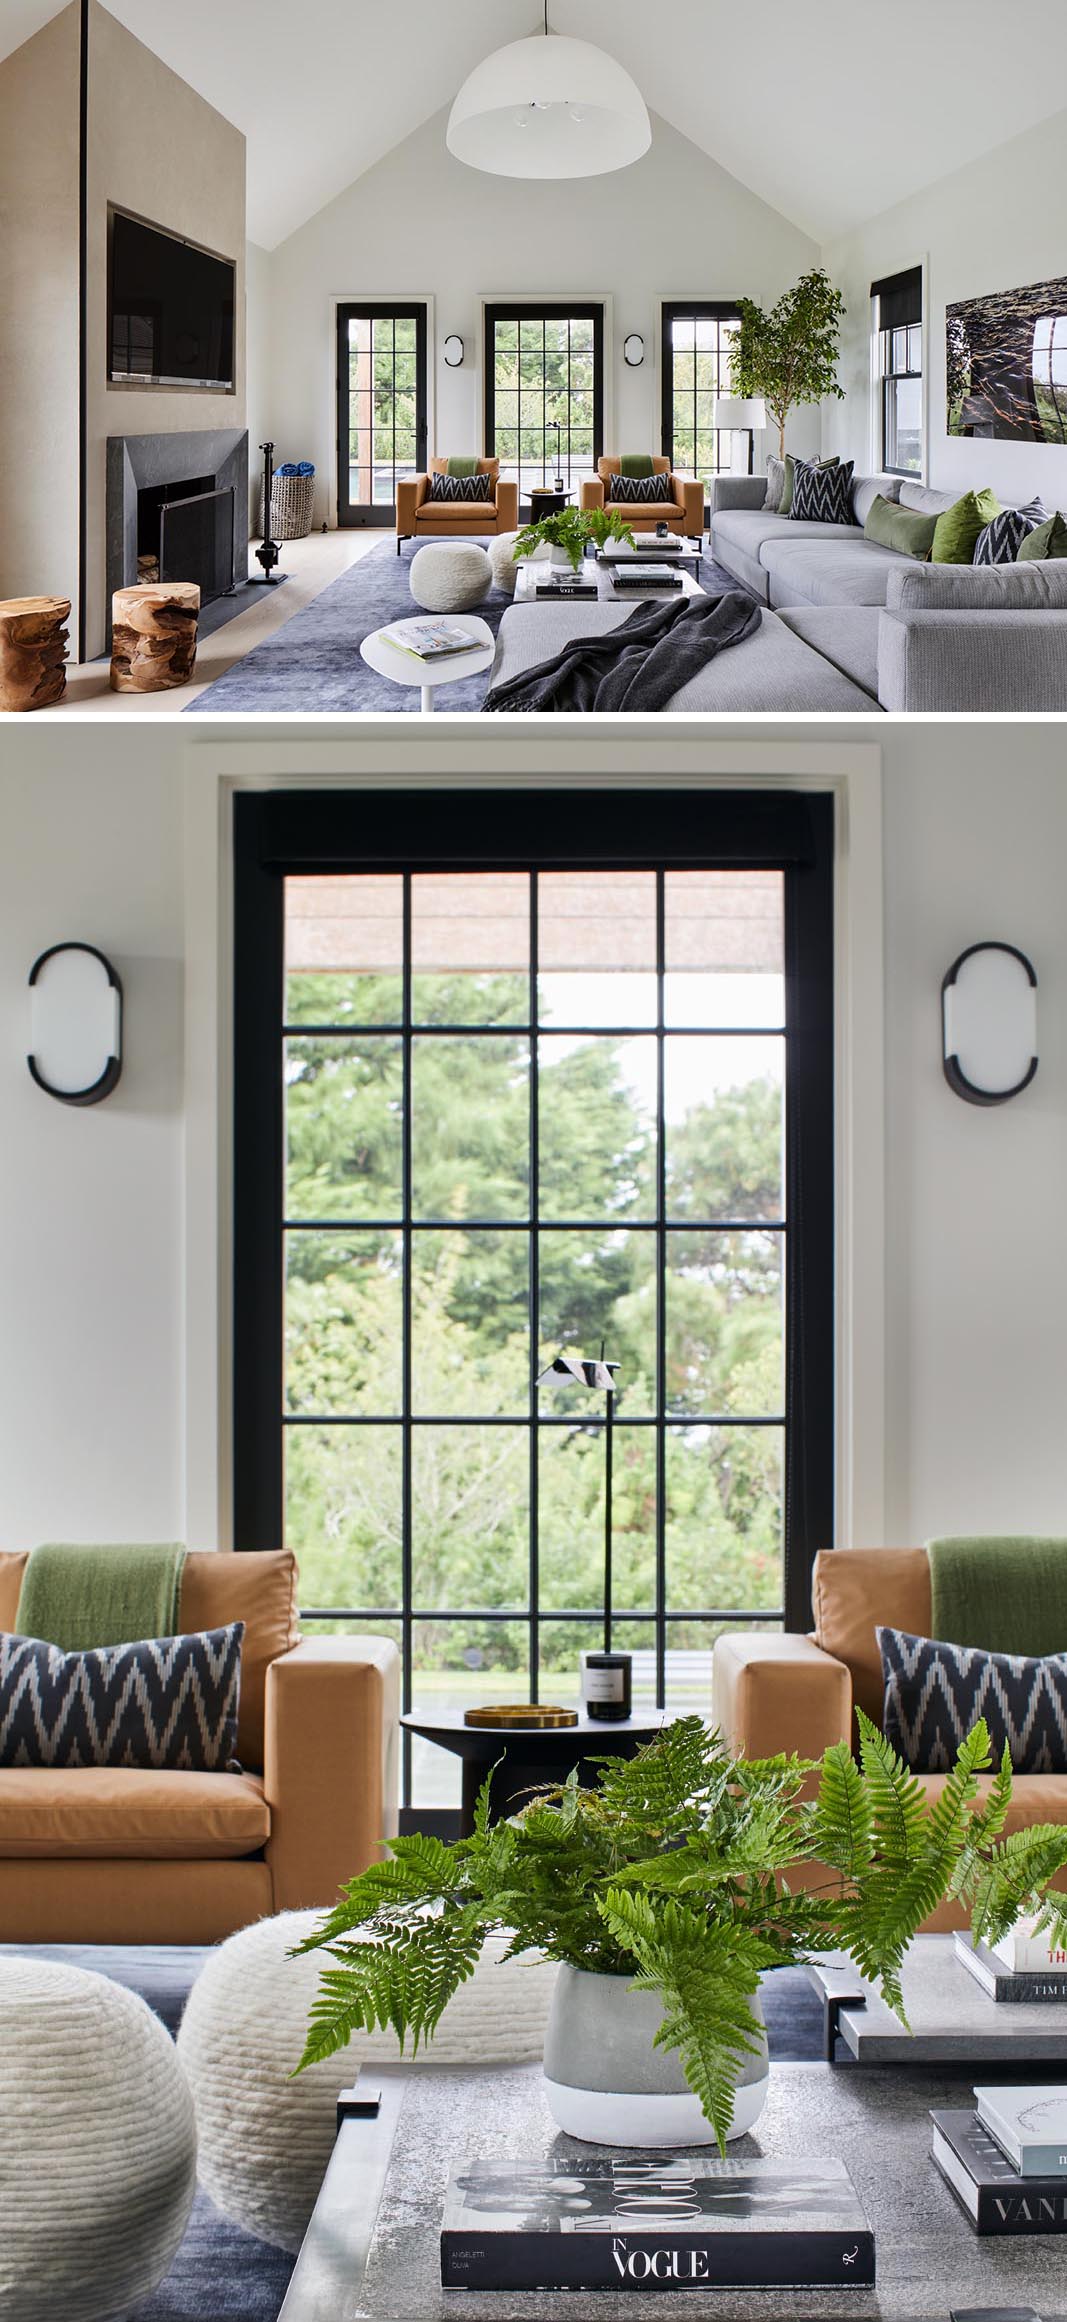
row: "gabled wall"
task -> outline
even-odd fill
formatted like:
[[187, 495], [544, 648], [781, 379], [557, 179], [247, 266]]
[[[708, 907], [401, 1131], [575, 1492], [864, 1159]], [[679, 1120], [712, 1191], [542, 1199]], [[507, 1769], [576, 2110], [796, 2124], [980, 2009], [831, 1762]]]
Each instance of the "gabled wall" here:
[[[927, 481], [938, 488], [961, 491], [990, 484], [1005, 501], [1023, 501], [1038, 493], [1050, 509], [1067, 505], [1067, 446], [951, 438], [946, 429], [945, 307], [957, 301], [1067, 275], [1067, 112], [1060, 113], [827, 246], [822, 260], [849, 304], [839, 376], [850, 400], [824, 407], [824, 448], [854, 459], [860, 472], [870, 464], [870, 285], [873, 280], [924, 261], [927, 265], [926, 359], [928, 396]], [[906, 101], [901, 128], [906, 135]]]
[[[245, 137], [94, 0], [90, 15], [87, 298], [88, 424], [88, 488], [87, 657], [103, 652], [107, 617], [105, 557], [106, 441], [109, 435], [238, 428], [245, 426]], [[107, 380], [107, 210], [111, 202], [236, 262], [236, 386], [233, 394], [110, 387]]]
[[4, 480], [0, 492], [0, 598], [41, 593], [76, 598], [78, 565], [78, 230], [79, 10], [73, 3], [0, 64], [0, 442]]
[[[269, 378], [256, 399], [268, 416], [279, 459], [312, 459], [318, 471], [316, 521], [336, 522], [336, 397], [335, 306], [340, 300], [433, 295], [431, 449], [459, 453], [482, 449], [481, 301], [501, 294], [537, 297], [599, 296], [611, 299], [613, 327], [606, 365], [606, 449], [660, 449], [659, 299], [675, 297], [772, 299], [818, 260], [815, 244], [657, 116], [651, 152], [626, 171], [565, 184], [488, 177], [457, 162], [447, 151], [442, 110], [277, 249], [270, 260], [272, 332]], [[797, 413], [788, 435], [794, 449], [816, 451], [818, 413]], [[622, 342], [631, 331], [644, 335], [646, 359], [639, 369], [626, 368]], [[443, 340], [453, 332], [465, 339], [465, 363], [452, 370], [443, 364]]]

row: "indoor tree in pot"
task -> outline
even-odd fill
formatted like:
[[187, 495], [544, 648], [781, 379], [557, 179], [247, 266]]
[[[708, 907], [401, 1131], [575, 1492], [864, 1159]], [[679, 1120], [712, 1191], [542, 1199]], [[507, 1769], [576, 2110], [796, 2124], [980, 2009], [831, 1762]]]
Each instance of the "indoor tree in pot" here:
[[[598, 1787], [580, 1788], [575, 1773], [559, 1788], [537, 1792], [515, 1817], [490, 1825], [486, 1784], [472, 1837], [447, 1845], [427, 1834], [394, 1838], [389, 1858], [366, 1869], [300, 1950], [328, 1953], [300, 2068], [340, 2050], [356, 2029], [392, 2028], [415, 2049], [431, 2036], [452, 1993], [473, 1973], [487, 1935], [506, 1932], [509, 1958], [534, 1949], [561, 1964], [544, 2042], [547, 2092], [552, 2115], [566, 2132], [600, 2143], [650, 2146], [725, 2141], [753, 2125], [766, 2095], [767, 2054], [758, 1996], [761, 1973], [831, 1947], [843, 1950], [903, 2018], [901, 1967], [907, 1943], [946, 1895], [964, 1900], [977, 1938], [996, 1941], [1023, 1912], [1040, 1913], [1056, 1944], [1067, 1942], [1067, 1895], [1048, 1895], [1048, 1882], [1067, 1865], [1067, 1828], [1047, 1826], [1003, 1836], [1012, 1788], [1007, 1752], [982, 1803], [977, 1778], [990, 1762], [987, 1728], [976, 1723], [933, 1805], [871, 1721], [859, 1714], [859, 1764], [844, 1743], [829, 1748], [817, 1765], [794, 1758], [734, 1759], [697, 1716], [678, 1720], [631, 1760], [606, 1759]], [[793, 1887], [785, 1875], [799, 1863], [807, 1883]]]
[[779, 431], [779, 456], [784, 458], [785, 422], [794, 405], [816, 403], [830, 396], [845, 399], [837, 378], [840, 325], [846, 310], [844, 300], [822, 268], [807, 273], [766, 312], [748, 298], [739, 301], [740, 327], [734, 338], [731, 368], [731, 392], [743, 398], [762, 397]]

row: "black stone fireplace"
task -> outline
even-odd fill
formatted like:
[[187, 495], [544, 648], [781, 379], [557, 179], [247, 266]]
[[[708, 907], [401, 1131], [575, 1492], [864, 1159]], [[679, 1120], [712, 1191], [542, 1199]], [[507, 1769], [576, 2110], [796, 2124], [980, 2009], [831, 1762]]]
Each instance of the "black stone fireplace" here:
[[204, 606], [246, 580], [248, 485], [248, 432], [228, 430], [108, 438], [107, 451], [107, 559], [108, 641], [110, 645], [110, 604], [114, 589], [141, 581], [178, 580], [198, 582]]

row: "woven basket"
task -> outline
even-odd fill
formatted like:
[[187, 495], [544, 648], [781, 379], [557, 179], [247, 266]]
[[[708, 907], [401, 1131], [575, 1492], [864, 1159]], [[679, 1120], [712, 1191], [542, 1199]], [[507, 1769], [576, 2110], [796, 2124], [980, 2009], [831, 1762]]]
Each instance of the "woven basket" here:
[[[306, 537], [312, 530], [315, 483], [314, 476], [281, 476], [276, 474], [273, 479], [271, 498], [271, 535], [276, 540], [281, 541]], [[260, 488], [260, 511], [261, 535], [264, 493]]]

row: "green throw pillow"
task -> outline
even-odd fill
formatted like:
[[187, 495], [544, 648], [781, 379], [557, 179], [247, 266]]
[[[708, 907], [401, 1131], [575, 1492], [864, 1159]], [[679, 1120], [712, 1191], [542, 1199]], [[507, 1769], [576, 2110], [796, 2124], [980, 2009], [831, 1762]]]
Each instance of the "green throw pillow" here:
[[1067, 557], [1067, 517], [1062, 513], [1056, 512], [1026, 536], [1018, 549], [1016, 561], [1041, 561]]
[[[791, 514], [794, 482], [795, 456], [787, 453], [784, 457], [785, 479], [782, 497], [777, 513], [783, 516]], [[839, 464], [839, 454], [829, 458], [811, 463], [818, 467], [831, 467]]]
[[930, 561], [937, 563], [971, 564], [979, 534], [1003, 510], [992, 489], [986, 488], [979, 492], [970, 491], [936, 518]]
[[923, 562], [929, 559], [938, 518], [900, 505], [878, 494], [873, 501], [864, 524], [864, 537]]

